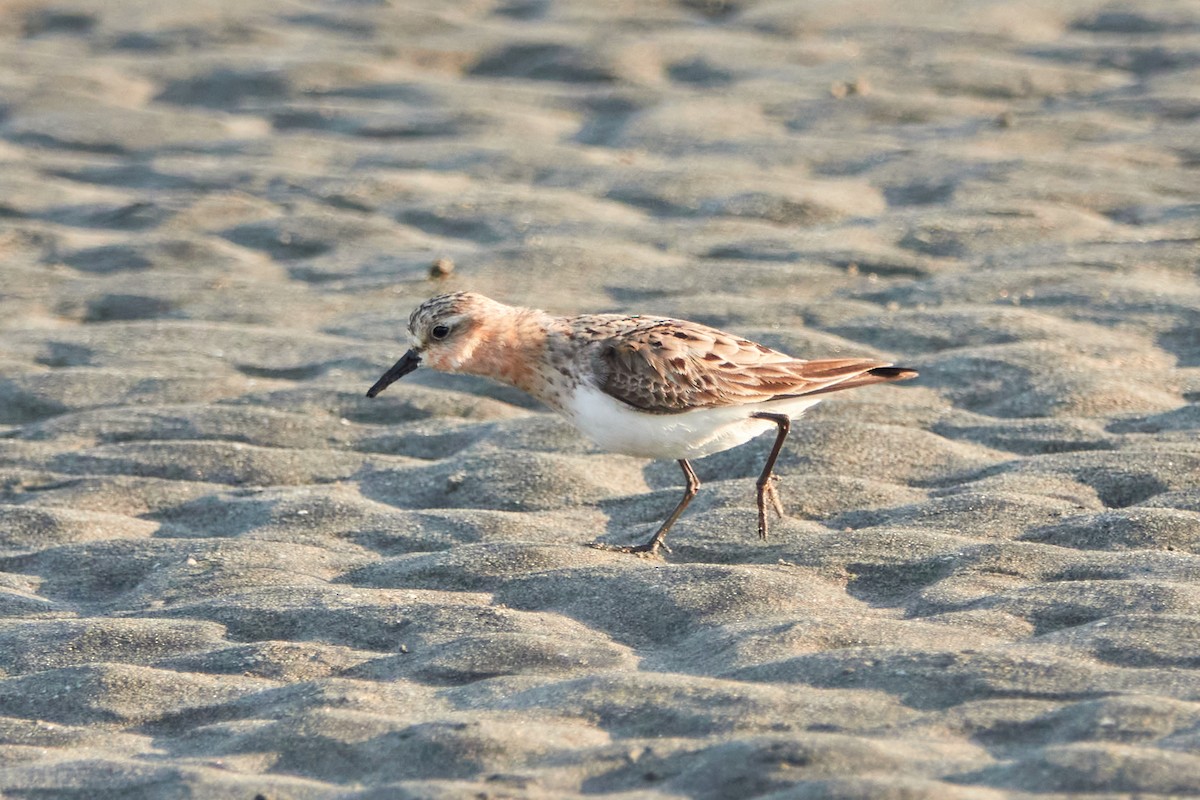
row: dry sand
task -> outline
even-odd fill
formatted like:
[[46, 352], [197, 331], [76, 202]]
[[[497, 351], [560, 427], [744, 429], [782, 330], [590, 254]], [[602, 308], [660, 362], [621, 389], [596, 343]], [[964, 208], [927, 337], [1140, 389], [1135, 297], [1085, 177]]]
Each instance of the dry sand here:
[[[1200, 794], [1200, 7], [1191, 0], [725, 2], [254, 0], [9, 0], [0, 4], [0, 786], [4, 798], [573, 798], [968, 798]], [[764, 544], [755, 539], [752, 485], [770, 438], [697, 463], [703, 490], [670, 537], [675, 552], [659, 562], [587, 549], [586, 541], [638, 542], [665, 516], [681, 490], [677, 467], [598, 452], [517, 392], [474, 380], [419, 373], [370, 402], [363, 391], [401, 353], [403, 319], [421, 298], [459, 287], [562, 312], [624, 310], [693, 317], [807, 356], [876, 355], [921, 369], [920, 381], [833, 397], [797, 427], [780, 462], [787, 517]], [[457, 265], [448, 278], [428, 277], [440, 257]]]

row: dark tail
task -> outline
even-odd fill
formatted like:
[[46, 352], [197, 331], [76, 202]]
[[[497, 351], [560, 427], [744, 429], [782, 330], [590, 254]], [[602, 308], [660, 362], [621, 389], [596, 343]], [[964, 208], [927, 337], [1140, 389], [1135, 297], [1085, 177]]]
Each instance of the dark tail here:
[[888, 366], [870, 369], [867, 374], [877, 377], [882, 381], [890, 381], [905, 380], [917, 377], [919, 373], [913, 369], [901, 367]]
[[917, 370], [909, 368], [889, 366], [882, 366], [870, 369], [847, 379], [804, 394], [813, 395], [845, 390], [880, 383], [911, 379], [918, 376]]

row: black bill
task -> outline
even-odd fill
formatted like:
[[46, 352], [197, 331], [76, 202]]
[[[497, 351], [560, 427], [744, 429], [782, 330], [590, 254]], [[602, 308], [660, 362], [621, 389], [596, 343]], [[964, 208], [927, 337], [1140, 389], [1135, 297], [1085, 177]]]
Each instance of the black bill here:
[[410, 349], [389, 369], [377, 381], [367, 392], [367, 397], [373, 398], [393, 383], [413, 371], [420, 365], [421, 356], [414, 350]]

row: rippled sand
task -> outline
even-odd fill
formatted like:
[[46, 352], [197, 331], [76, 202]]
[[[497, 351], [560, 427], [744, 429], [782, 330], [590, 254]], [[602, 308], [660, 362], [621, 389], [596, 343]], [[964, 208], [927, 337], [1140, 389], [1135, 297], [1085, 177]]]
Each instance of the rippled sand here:
[[[973, 798], [1200, 794], [1200, 9], [1193, 2], [548, 2], [31, 0], [0, 5], [0, 793], [9, 798], [809, 798]], [[401, 352], [407, 312], [430, 294], [461, 288], [560, 312], [631, 311], [691, 317], [805, 356], [878, 355], [921, 370], [919, 381], [832, 397], [796, 426], [778, 468], [788, 517], [756, 540], [753, 486], [771, 437], [696, 463], [702, 492], [673, 531], [667, 560], [646, 560], [582, 547], [644, 540], [679, 497], [678, 468], [597, 451], [514, 389], [421, 372], [371, 402], [363, 392]], [[429, 277], [436, 258], [454, 262], [449, 276]]]

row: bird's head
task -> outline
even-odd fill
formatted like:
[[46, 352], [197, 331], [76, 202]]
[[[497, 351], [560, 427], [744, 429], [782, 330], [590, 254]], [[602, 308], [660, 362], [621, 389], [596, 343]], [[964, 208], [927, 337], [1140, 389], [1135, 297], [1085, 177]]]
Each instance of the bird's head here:
[[440, 371], [453, 373], [467, 371], [479, 344], [486, 338], [490, 320], [501, 317], [509, 307], [476, 293], [468, 292], [457, 292], [434, 297], [420, 304], [410, 315], [408, 326], [409, 350], [368, 390], [367, 397], [374, 397], [394, 382], [423, 365]]

